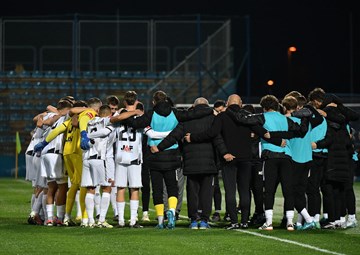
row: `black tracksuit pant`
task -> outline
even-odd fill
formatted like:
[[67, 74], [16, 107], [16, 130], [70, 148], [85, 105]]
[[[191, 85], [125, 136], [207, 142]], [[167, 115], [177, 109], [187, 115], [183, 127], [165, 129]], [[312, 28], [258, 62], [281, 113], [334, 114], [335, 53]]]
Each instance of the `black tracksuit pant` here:
[[250, 207], [250, 201], [251, 203], [250, 194], [251, 168], [251, 161], [239, 161], [235, 160], [232, 162], [224, 165], [222, 173], [225, 191], [226, 210], [229, 214], [232, 223], [238, 223], [238, 219], [236, 205], [236, 197], [237, 185], [240, 189], [240, 199], [241, 219], [241, 223], [245, 224], [249, 221]]
[[187, 194], [188, 216], [192, 221], [196, 220], [198, 215], [198, 210], [201, 209], [200, 218], [208, 223], [212, 208], [213, 184], [214, 174], [194, 174], [192, 175], [187, 175], [187, 181], [186, 188]]
[[285, 158], [269, 158], [264, 161], [265, 196], [265, 210], [273, 210], [276, 189], [279, 181], [281, 183], [282, 191], [284, 199], [284, 211], [294, 210], [294, 205], [293, 182], [293, 168], [291, 159]]

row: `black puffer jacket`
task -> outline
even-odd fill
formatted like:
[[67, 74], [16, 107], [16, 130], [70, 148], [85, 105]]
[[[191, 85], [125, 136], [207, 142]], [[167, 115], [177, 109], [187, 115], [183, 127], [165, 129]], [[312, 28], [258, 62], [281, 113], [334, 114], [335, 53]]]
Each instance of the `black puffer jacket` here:
[[[183, 171], [184, 175], [201, 174], [215, 174], [218, 172], [215, 161], [216, 155], [215, 147], [224, 154], [225, 146], [224, 148], [224, 143], [220, 135], [216, 135], [214, 139], [208, 139], [198, 143], [190, 143], [184, 142], [183, 147], [183, 162], [184, 166]], [[162, 151], [177, 142], [182, 140], [186, 133], [202, 132], [208, 130], [212, 125], [215, 115], [209, 115], [202, 118], [180, 123], [158, 146], [158, 150]], [[194, 106], [193, 112], [202, 111], [209, 106], [201, 104]]]
[[[140, 128], [144, 128], [150, 126], [153, 114], [155, 112], [160, 115], [166, 117], [173, 111], [178, 121], [180, 122], [198, 118], [203, 116], [212, 115], [213, 111], [211, 107], [207, 107], [199, 111], [195, 112], [193, 111], [179, 110], [171, 106], [170, 102], [164, 101], [166, 102], [160, 102], [155, 105], [153, 109], [141, 116], [136, 118], [131, 118], [126, 121], [126, 124], [136, 129]], [[154, 154], [150, 155], [147, 159], [148, 165], [150, 169], [155, 169], [161, 171], [173, 170], [179, 168], [181, 165], [181, 157], [179, 149], [171, 149]]]
[[[326, 171], [324, 175], [325, 179], [327, 180], [339, 182], [348, 182], [350, 179], [350, 164], [353, 152], [353, 149], [349, 134], [346, 128], [346, 123], [336, 123], [328, 120], [328, 128], [326, 136], [323, 140], [317, 142], [317, 147], [320, 149], [324, 148], [328, 148], [328, 163]], [[339, 110], [335, 107], [327, 107], [323, 110], [332, 115], [337, 115], [344, 118]]]

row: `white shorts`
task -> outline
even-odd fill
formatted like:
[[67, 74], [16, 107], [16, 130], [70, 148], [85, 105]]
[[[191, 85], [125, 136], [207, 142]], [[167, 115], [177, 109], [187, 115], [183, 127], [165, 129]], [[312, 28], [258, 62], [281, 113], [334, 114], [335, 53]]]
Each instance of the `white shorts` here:
[[100, 159], [93, 159], [89, 160], [84, 158], [83, 162], [83, 166], [81, 182], [81, 187], [95, 187], [99, 185], [100, 185], [102, 175], [103, 176], [105, 176], [105, 161]]
[[142, 165], [134, 165], [116, 164], [115, 177], [115, 186], [123, 188], [127, 187], [132, 188], [141, 188], [142, 186], [142, 182], [141, 173]]
[[30, 181], [34, 181], [36, 178], [36, 174], [35, 169], [33, 165], [33, 156], [31, 155], [26, 154], [25, 156], [26, 164], [26, 175], [25, 180]]
[[114, 158], [107, 157], [106, 160], [105, 176], [104, 177], [102, 180], [105, 180], [104, 184], [102, 181], [100, 184], [102, 186], [111, 186], [111, 181], [114, 181], [115, 179], [115, 165]]
[[46, 178], [41, 176], [41, 157], [35, 156], [33, 158], [33, 166], [35, 170], [36, 174], [36, 178], [35, 182], [37, 187], [46, 188], [47, 188], [47, 183]]
[[47, 181], [55, 181], [59, 184], [62, 184], [67, 182], [67, 178], [64, 174], [63, 166], [63, 162], [62, 155], [60, 154], [51, 153], [47, 153], [42, 155], [41, 160], [41, 176], [47, 178]]

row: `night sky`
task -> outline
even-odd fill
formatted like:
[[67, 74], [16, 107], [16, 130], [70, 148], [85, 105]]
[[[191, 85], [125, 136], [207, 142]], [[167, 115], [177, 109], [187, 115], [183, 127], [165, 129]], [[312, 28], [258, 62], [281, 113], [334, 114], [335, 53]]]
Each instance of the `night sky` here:
[[[270, 90], [266, 83], [269, 79], [275, 80], [275, 85], [271, 87], [271, 92], [280, 97], [286, 94], [290, 90], [296, 89], [305, 94], [315, 87], [321, 87], [329, 92], [346, 94], [351, 93], [360, 93], [360, 9], [354, 7], [354, 2], [329, 0], [297, 1], [256, 0], [188, 1], [99, 1], [8, 1], [6, 6], [0, 8], [1, 17], [67, 14], [106, 14], [115, 15], [117, 9], [120, 15], [137, 16], [168, 15], [183, 15], [200, 14], [204, 18], [210, 15], [215, 15], [232, 19], [232, 36], [235, 53], [235, 66], [239, 67], [241, 60], [238, 53], [242, 51], [240, 40], [242, 35], [236, 32], [236, 23], [245, 15], [249, 15], [251, 32], [251, 96], [258, 96], [266, 93]], [[246, 85], [244, 75], [237, 84], [239, 95], [247, 95], [248, 91]], [[289, 46], [297, 46], [297, 52], [293, 53], [290, 64], [288, 59], [287, 50]]]

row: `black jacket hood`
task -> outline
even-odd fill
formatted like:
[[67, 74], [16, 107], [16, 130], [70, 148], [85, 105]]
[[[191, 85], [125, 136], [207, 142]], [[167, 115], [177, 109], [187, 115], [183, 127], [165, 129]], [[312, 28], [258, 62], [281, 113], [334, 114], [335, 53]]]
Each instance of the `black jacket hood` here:
[[165, 102], [158, 102], [153, 108], [154, 112], [155, 112], [160, 115], [165, 117], [169, 115], [171, 113], [172, 109], [172, 105], [168, 102], [164, 101]]

